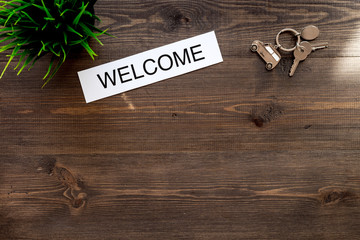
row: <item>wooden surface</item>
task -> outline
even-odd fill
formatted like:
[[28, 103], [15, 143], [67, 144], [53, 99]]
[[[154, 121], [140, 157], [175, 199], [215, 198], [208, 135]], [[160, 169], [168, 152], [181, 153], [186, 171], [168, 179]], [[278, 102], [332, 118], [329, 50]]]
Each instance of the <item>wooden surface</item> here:
[[[32, 69], [18, 76], [9, 68], [0, 84], [0, 239], [257, 239], [360, 239], [360, 76], [360, 2], [348, 0], [321, 1], [301, 0], [237, 0], [214, 1], [206, 0], [191, 1], [133, 0], [129, 1], [99, 0], [95, 7], [96, 14], [103, 20], [98, 26], [109, 29], [118, 38], [102, 37], [103, 47], [92, 41], [92, 46], [99, 55], [93, 62], [85, 51], [72, 55], [52, 81], [42, 90], [42, 81], [49, 59], [44, 58]], [[89, 104], [85, 102], [76, 72], [206, 32], [216, 30], [224, 62], [214, 66]], [[316, 42], [329, 41], [330, 48], [313, 53], [301, 64], [292, 78], [287, 77], [292, 61], [292, 54], [284, 54], [280, 64], [271, 72], [266, 71], [264, 62], [249, 49], [251, 42], [257, 40], [274, 43], [276, 33], [286, 27], [299, 29], [310, 24], [318, 26], [321, 32]], [[6, 63], [6, 57], [4, 53], [0, 57], [1, 68]]]

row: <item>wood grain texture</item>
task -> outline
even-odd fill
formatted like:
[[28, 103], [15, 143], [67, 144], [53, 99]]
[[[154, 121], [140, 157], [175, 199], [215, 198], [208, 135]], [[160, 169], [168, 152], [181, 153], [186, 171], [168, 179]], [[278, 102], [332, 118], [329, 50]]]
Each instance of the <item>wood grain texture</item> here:
[[[117, 38], [102, 37], [103, 47], [92, 41], [92, 46], [99, 57], [93, 62], [85, 51], [72, 54], [55, 78], [42, 90], [42, 79], [49, 59], [42, 59], [33, 69], [18, 76], [9, 68], [0, 84], [0, 239], [321, 239], [360, 239], [360, 210], [359, 206], [360, 182], [360, 82], [360, 47], [360, 3], [355, 1], [269, 0], [249, 1], [185, 0], [179, 1], [141, 0], [129, 1], [100, 0], [95, 6], [96, 13], [103, 21], [97, 25], [108, 30]], [[88, 68], [206, 32], [215, 30], [224, 59], [224, 63], [86, 105], [76, 72]], [[264, 62], [248, 48], [255, 39], [273, 43], [277, 32], [286, 27], [292, 27], [299, 30], [310, 23], [320, 28], [320, 35], [316, 42], [329, 41], [330, 48], [313, 53], [299, 66], [293, 78], [287, 77], [293, 60], [291, 54], [284, 54], [280, 64], [271, 72], [266, 71]], [[5, 66], [6, 58], [4, 53], [0, 57], [0, 67]]]

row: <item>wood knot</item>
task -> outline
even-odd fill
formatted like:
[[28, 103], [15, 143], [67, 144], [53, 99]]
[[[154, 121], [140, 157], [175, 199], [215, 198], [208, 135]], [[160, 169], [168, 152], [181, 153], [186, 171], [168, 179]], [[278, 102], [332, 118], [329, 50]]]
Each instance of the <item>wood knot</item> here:
[[47, 158], [43, 157], [45, 158], [40, 159], [37, 168], [37, 172], [42, 172], [48, 174], [53, 177], [63, 186], [64, 186], [62, 195], [68, 200], [70, 211], [72, 215], [78, 215], [85, 207], [87, 203], [88, 199], [88, 195], [86, 190], [86, 186], [83, 180], [66, 167], [60, 164], [53, 158]]
[[162, 15], [161, 16], [165, 22], [165, 29], [167, 32], [171, 32], [174, 31], [184, 25], [186, 25], [190, 23], [191, 21], [191, 19], [183, 14], [181, 11], [175, 8], [170, 8], [172, 9], [166, 8], [160, 13]]
[[353, 192], [349, 190], [333, 189], [329, 189], [331, 190], [324, 190], [320, 191], [320, 200], [323, 205], [329, 205], [336, 204], [343, 201], [356, 198], [356, 194]]
[[[65, 191], [63, 192], [63, 196], [69, 200], [69, 206], [72, 213], [77, 214], [79, 213], [78, 210], [83, 209], [86, 205], [88, 196], [85, 190], [85, 184], [80, 178], [75, 175], [68, 169], [63, 166], [59, 166], [59, 164], [56, 164], [53, 170], [53, 174], [62, 184], [65, 188]], [[78, 211], [74, 212], [75, 208]]]
[[263, 127], [264, 124], [272, 121], [283, 115], [283, 111], [282, 107], [274, 103], [272, 103], [264, 106], [260, 106], [256, 107], [253, 109], [250, 115], [251, 117], [251, 121], [258, 127]]
[[83, 207], [86, 203], [87, 195], [88, 194], [80, 192], [82, 193], [76, 194], [78, 195], [74, 197], [71, 201], [72, 205], [74, 208], [78, 208]]
[[44, 157], [40, 159], [38, 163], [37, 169], [39, 172], [43, 172], [50, 175], [53, 173], [53, 169], [54, 169], [56, 163], [56, 159], [49, 157]]

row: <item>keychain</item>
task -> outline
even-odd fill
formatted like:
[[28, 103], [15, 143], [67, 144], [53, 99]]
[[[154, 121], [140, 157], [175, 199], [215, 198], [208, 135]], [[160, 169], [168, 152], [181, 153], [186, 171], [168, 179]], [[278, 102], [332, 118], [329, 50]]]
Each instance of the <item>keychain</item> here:
[[[275, 46], [270, 43], [264, 43], [258, 40], [254, 41], [251, 46], [251, 51], [258, 53], [260, 57], [264, 60], [266, 64], [265, 66], [267, 70], [273, 70], [281, 60], [281, 56], [278, 49], [284, 52], [293, 52], [294, 60], [289, 73], [289, 76], [293, 76], [297, 67], [301, 61], [305, 60], [309, 54], [313, 51], [320, 49], [327, 48], [329, 43], [311, 44], [308, 42], [314, 40], [318, 37], [320, 32], [318, 28], [314, 25], [310, 25], [303, 28], [300, 33], [295, 30], [291, 28], [287, 28], [283, 29], [277, 34], [275, 39], [276, 43]], [[286, 48], [282, 46], [279, 42], [279, 36], [284, 32], [289, 32], [293, 34], [297, 39], [295, 46], [291, 48]], [[302, 39], [307, 41], [301, 41]]]
[[266, 65], [265, 65], [267, 70], [271, 70], [276, 67], [276, 66], [279, 62], [281, 58], [281, 55], [271, 43], [267, 43], [265, 44], [262, 42], [258, 40], [256, 40], [252, 43], [251, 47], [251, 51], [256, 52], [259, 54], [266, 63]]

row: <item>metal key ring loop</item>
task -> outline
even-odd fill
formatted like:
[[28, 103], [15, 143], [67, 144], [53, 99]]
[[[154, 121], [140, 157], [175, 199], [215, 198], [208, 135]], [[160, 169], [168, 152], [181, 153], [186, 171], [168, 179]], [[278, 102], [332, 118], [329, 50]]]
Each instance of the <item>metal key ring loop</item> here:
[[[299, 45], [301, 41], [300, 35], [301, 35], [300, 33], [293, 29], [289, 28], [285, 28], [278, 33], [276, 37], [276, 47], [281, 49], [283, 51], [287, 52], [291, 52], [295, 50]], [[297, 42], [295, 46], [292, 48], [286, 48], [282, 47], [280, 43], [279, 42], [279, 36], [285, 32], [290, 32], [294, 34], [297, 38]]]

